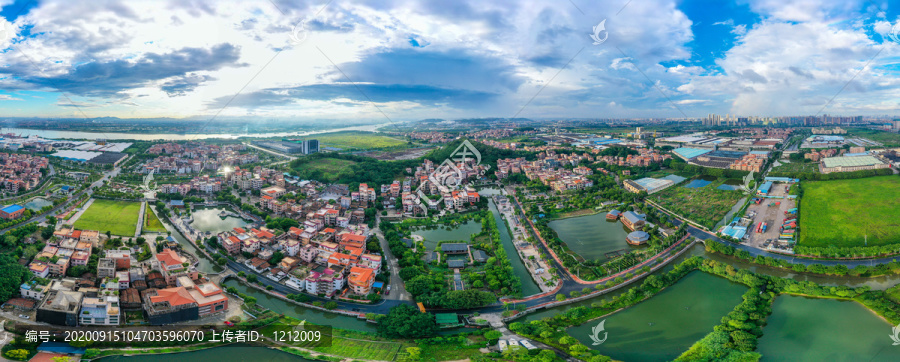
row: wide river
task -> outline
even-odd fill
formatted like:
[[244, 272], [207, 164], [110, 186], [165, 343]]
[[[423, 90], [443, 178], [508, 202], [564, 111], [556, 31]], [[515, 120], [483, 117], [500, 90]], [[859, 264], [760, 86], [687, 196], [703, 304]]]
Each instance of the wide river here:
[[97, 139], [120, 140], [142, 140], [146, 141], [159, 140], [172, 140], [176, 141], [183, 140], [216, 139], [234, 139], [242, 137], [257, 138], [290, 137], [299, 137], [325, 133], [344, 131], [369, 131], [374, 132], [383, 125], [366, 125], [359, 126], [304, 132], [258, 133], [236, 134], [217, 134], [213, 133], [195, 134], [151, 133], [116, 133], [73, 131], [45, 130], [3, 127], [0, 132], [17, 134], [25, 137], [33, 135], [51, 139], [86, 139], [93, 140]]

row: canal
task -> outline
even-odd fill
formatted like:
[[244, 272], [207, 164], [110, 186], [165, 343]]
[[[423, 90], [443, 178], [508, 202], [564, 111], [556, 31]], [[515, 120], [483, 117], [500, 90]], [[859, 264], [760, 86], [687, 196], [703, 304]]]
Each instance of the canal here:
[[128, 356], [113, 356], [97, 359], [98, 362], [184, 362], [217, 361], [227, 362], [244, 361], [249, 362], [256, 361], [279, 362], [293, 361], [291, 362], [304, 361], [310, 362], [314, 361], [305, 358], [271, 348], [259, 346], [252, 346], [244, 344], [235, 344], [226, 346], [218, 347], [195, 351], [178, 353]]
[[223, 288], [234, 287], [239, 292], [257, 299], [258, 304], [277, 313], [286, 315], [301, 320], [306, 320], [315, 324], [322, 325], [329, 325], [335, 328], [346, 329], [374, 333], [376, 330], [376, 326], [358, 318], [306, 308], [271, 296], [256, 289], [247, 286], [235, 279], [228, 279], [223, 284]]
[[506, 223], [492, 198], [489, 198], [489, 208], [497, 225], [502, 245], [513, 268], [514, 274], [518, 276], [521, 282], [522, 295], [527, 296], [541, 293], [541, 290], [532, 277], [529, 271], [522, 261], [514, 244], [509, 230]]

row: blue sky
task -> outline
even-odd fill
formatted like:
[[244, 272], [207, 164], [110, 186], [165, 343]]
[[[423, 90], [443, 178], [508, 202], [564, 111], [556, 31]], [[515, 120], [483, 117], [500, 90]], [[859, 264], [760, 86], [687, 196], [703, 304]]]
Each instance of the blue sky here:
[[[175, 117], [204, 119], [212, 116], [261, 119], [404, 121], [431, 118], [506, 117], [559, 118], [702, 117], [709, 113], [761, 116], [831, 114], [860, 115], [896, 115], [900, 98], [900, 29], [897, 25], [900, 5], [883, 0], [766, 0], [480, 1], [369, 0], [365, 1], [127, 1], [0, 0], [0, 85], [0, 111], [6, 117]], [[605, 19], [605, 31], [597, 34], [606, 41], [593, 45], [592, 28]]]

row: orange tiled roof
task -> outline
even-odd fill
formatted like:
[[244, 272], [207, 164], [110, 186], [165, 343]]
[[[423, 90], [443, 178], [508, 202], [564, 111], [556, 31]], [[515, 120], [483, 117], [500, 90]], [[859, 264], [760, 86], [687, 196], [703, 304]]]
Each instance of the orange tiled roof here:
[[156, 255], [156, 259], [168, 266], [173, 265], [177, 265], [183, 263], [182, 259], [174, 250], [170, 249], [165, 249]]
[[188, 291], [183, 287], [162, 289], [157, 291], [158, 295], [150, 297], [152, 303], [168, 302], [173, 306], [178, 306], [186, 304], [194, 303], [195, 301]]

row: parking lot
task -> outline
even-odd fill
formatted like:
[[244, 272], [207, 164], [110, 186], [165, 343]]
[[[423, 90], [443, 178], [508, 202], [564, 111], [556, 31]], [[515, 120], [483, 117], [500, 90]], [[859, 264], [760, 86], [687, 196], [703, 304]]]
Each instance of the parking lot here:
[[[747, 239], [747, 244], [756, 247], [763, 249], [778, 248], [779, 243], [783, 248], [787, 243], [777, 242], [781, 231], [780, 229], [786, 217], [785, 212], [796, 207], [796, 201], [792, 199], [764, 198], [759, 205], [752, 203], [748, 208], [746, 216], [753, 215], [753, 222], [748, 226]], [[791, 183], [774, 183], [769, 191], [768, 196], [781, 197], [787, 197]], [[762, 233], [757, 233], [756, 230], [760, 222], [765, 222], [768, 226], [766, 231]], [[771, 241], [769, 244], [765, 241]]]

